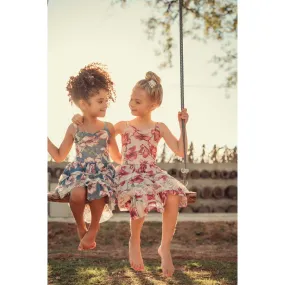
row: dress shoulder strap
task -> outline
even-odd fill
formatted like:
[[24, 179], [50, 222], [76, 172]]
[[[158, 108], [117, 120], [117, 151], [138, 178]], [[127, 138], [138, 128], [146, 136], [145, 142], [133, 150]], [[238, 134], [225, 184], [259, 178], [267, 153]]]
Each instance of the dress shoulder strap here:
[[107, 131], [109, 134], [110, 132], [108, 128], [108, 123], [106, 122], [104, 122], [104, 128], [103, 129]]
[[75, 132], [73, 136], [74, 138], [75, 136], [78, 132], [79, 130], [79, 126], [77, 124], [73, 123], [73, 126], [75, 130]]

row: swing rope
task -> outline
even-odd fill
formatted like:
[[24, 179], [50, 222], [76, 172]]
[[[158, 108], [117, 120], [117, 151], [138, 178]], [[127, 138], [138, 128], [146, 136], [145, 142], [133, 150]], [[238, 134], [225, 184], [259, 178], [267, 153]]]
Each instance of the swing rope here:
[[[184, 74], [183, 45], [183, 21], [182, 8], [183, 0], [179, 0], [179, 20], [180, 48], [180, 86], [181, 106], [181, 111], [184, 107]], [[186, 162], [186, 135], [185, 122], [186, 121], [182, 120], [182, 128], [183, 146], [184, 158], [183, 156], [184, 164], [184, 168], [181, 168], [181, 171], [183, 179], [183, 183], [186, 187], [188, 183], [186, 180], [187, 173], [189, 172], [189, 169], [187, 169]]]

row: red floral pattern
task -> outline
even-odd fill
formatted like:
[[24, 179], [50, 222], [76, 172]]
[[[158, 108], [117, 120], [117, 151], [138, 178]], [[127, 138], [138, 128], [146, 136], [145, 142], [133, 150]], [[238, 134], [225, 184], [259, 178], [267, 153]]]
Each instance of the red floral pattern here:
[[160, 130], [157, 122], [154, 128], [143, 131], [136, 128], [128, 124], [122, 136], [122, 149], [123, 161], [122, 165], [117, 167], [116, 172], [116, 178], [118, 202], [121, 211], [129, 211], [132, 219], [144, 217], [149, 211], [154, 210], [163, 213], [166, 200], [169, 194], [181, 196], [180, 207], [187, 207], [187, 197], [190, 192], [183, 184], [158, 167], [155, 162], [157, 151], [157, 145], [161, 138]]

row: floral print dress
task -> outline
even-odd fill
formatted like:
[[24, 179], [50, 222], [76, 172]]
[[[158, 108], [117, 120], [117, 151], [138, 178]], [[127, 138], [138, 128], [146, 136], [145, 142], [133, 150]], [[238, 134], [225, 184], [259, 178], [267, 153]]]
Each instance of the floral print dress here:
[[154, 210], [162, 213], [164, 210], [164, 205], [169, 194], [178, 195], [181, 197], [179, 207], [187, 207], [187, 195], [191, 195], [191, 192], [180, 182], [171, 176], [165, 171], [159, 168], [156, 163], [157, 146], [161, 136], [158, 122], [155, 127], [145, 130], [140, 130], [126, 122], [126, 127], [122, 135], [122, 152], [123, 160], [122, 165], [117, 167], [115, 181], [117, 185], [117, 194], [119, 209], [122, 211], [129, 211], [132, 219], [137, 219], [146, 216], [149, 211]]
[[[72, 189], [78, 187], [85, 187], [87, 201], [91, 201], [95, 199], [101, 199], [102, 197], [106, 197], [106, 204], [101, 217], [100, 222], [104, 222], [113, 216], [112, 211], [115, 205], [114, 186], [115, 169], [110, 161], [108, 149], [108, 141], [110, 134], [105, 121], [104, 129], [91, 133], [80, 131], [76, 125], [76, 132], [74, 136], [74, 140], [76, 148], [76, 156], [75, 160], [67, 165], [64, 170], [59, 179], [58, 185], [53, 193], [53, 197], [62, 199], [71, 193]], [[90, 208], [87, 202], [84, 212], [84, 218], [86, 222], [90, 222], [91, 218]]]

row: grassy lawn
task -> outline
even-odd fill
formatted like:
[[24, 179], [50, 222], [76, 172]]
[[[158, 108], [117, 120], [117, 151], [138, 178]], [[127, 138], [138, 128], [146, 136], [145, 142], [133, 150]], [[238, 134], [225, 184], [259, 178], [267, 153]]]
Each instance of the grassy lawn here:
[[157, 249], [160, 243], [161, 231], [161, 223], [155, 222], [145, 222], [142, 233], [142, 253], [145, 265], [145, 272], [136, 272], [129, 267], [128, 258], [129, 224], [125, 222], [107, 223], [102, 223], [97, 239], [97, 246], [95, 250], [83, 252], [76, 251], [79, 242], [74, 224], [52, 222], [48, 224], [48, 267], [49, 285], [74, 285], [103, 284], [114, 285], [127, 284], [142, 285], [153, 284], [158, 285], [162, 284], [201, 285], [237, 285], [237, 222], [213, 222], [209, 223], [193, 222], [182, 222], [178, 223], [171, 247], [174, 265], [176, 270], [172, 278], [162, 278], [159, 257], [157, 253]]
[[144, 285], [153, 284], [160, 285], [165, 284], [222, 285], [232, 285], [237, 284], [237, 264], [233, 262], [207, 261], [198, 260], [194, 261], [179, 260], [175, 260], [176, 270], [172, 278], [163, 278], [161, 274], [160, 264], [158, 260], [145, 260], [146, 272], [136, 272], [130, 268], [127, 260], [118, 260], [104, 259], [86, 258], [64, 259], [58, 259], [50, 259], [48, 267], [49, 284], [74, 285], [102, 284], [115, 285], [127, 285], [131, 284]]

